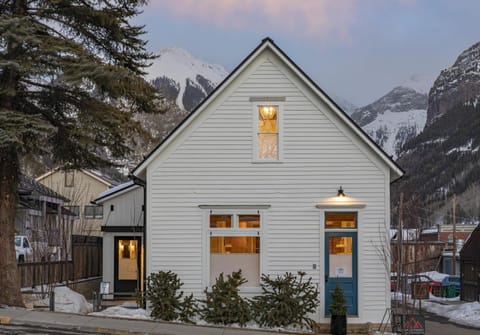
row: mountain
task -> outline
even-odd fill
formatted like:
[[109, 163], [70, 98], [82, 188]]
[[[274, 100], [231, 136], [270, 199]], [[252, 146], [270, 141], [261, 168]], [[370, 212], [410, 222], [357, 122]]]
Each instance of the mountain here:
[[425, 126], [428, 100], [426, 93], [420, 93], [411, 88], [399, 86], [395, 88], [382, 97], [370, 104], [354, 111], [351, 115], [352, 119], [379, 145], [392, 157], [396, 158], [400, 152], [403, 145], [421, 132]]
[[228, 74], [222, 66], [205, 62], [194, 57], [188, 52], [179, 48], [165, 48], [160, 51], [159, 56], [148, 70], [148, 74], [146, 79], [151, 81], [169, 100], [175, 101], [179, 108], [189, 111], [193, 110]]
[[398, 199], [400, 193], [404, 193], [406, 201], [413, 212], [412, 220], [430, 225], [451, 220], [451, 200], [454, 193], [457, 198], [457, 222], [475, 222], [480, 220], [480, 43], [477, 43], [460, 54], [454, 64], [440, 73], [429, 92], [426, 125], [423, 132], [405, 144], [397, 162], [405, 169], [407, 177], [394, 184], [392, 199]]
[[454, 107], [470, 101], [478, 101], [480, 97], [480, 41], [462, 52], [452, 66], [442, 71], [436, 80], [429, 94], [429, 108], [427, 116], [427, 124], [430, 125], [438, 118], [446, 113]]
[[335, 95], [331, 95], [331, 97], [340, 108], [342, 108], [343, 111], [349, 115], [353, 114], [358, 108], [358, 107], [347, 100], [339, 96]]

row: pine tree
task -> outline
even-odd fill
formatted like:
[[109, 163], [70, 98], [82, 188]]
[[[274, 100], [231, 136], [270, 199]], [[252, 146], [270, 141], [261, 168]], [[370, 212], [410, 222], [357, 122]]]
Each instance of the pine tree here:
[[14, 251], [14, 224], [17, 201], [17, 184], [20, 171], [20, 158], [27, 154], [38, 154], [51, 155], [59, 165], [68, 164], [72, 167], [90, 167], [109, 164], [106, 152], [112, 157], [121, 157], [129, 151], [128, 140], [143, 133], [141, 126], [131, 120], [134, 112], [152, 112], [156, 110], [156, 92], [142, 77], [144, 68], [154, 56], [145, 50], [145, 43], [141, 38], [143, 27], [133, 25], [128, 21], [138, 13], [147, 0], [0, 0], [0, 232], [0, 242], [3, 248], [3, 255], [0, 259], [0, 287], [0, 304], [22, 305]]
[[345, 315], [347, 311], [346, 300], [343, 290], [338, 283], [337, 283], [334, 290], [332, 291], [331, 296], [331, 302], [329, 306], [329, 309], [332, 315]]
[[241, 297], [239, 293], [239, 287], [247, 281], [242, 275], [240, 270], [229, 275], [228, 274], [225, 280], [223, 272], [220, 274], [210, 291], [206, 288], [204, 292], [206, 297], [202, 302], [204, 307], [200, 311], [204, 320], [211, 323], [227, 325], [237, 323], [242, 326], [252, 319], [251, 309], [249, 300]]
[[275, 327], [298, 326], [302, 327], [311, 325], [313, 321], [309, 318], [309, 314], [315, 312], [319, 304], [318, 297], [318, 291], [311, 278], [304, 280], [305, 272], [299, 272], [297, 276], [287, 272], [284, 275], [272, 278], [268, 275], [263, 274], [261, 284], [262, 294], [253, 298], [253, 309], [255, 313], [255, 318], [261, 326]]

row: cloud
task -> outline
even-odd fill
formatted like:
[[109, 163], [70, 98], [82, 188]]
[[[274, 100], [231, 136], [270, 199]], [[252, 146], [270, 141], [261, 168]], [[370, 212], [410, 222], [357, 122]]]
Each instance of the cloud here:
[[149, 9], [162, 11], [178, 17], [194, 20], [201, 23], [212, 24], [224, 29], [239, 29], [259, 30], [270, 32], [282, 31], [293, 36], [302, 37], [324, 37], [333, 35], [334, 38], [348, 38], [349, 29], [353, 19], [353, 11], [359, 0], [223, 0], [151, 0]]

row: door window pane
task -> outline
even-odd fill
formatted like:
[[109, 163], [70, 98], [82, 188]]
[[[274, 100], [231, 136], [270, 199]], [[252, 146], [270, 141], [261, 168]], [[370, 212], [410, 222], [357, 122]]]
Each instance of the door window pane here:
[[138, 272], [138, 263], [137, 259], [138, 251], [138, 240], [118, 240], [118, 279], [121, 280], [137, 280]]
[[353, 238], [348, 236], [334, 236], [328, 238], [329, 256], [329, 276], [334, 278], [339, 277], [352, 277], [352, 254]]

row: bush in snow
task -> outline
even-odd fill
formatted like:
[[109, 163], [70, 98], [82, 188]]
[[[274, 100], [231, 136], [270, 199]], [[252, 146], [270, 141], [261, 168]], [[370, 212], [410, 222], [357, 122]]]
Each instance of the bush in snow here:
[[314, 313], [319, 304], [317, 287], [312, 283], [312, 279], [304, 280], [305, 272], [298, 272], [299, 276], [289, 273], [273, 278], [268, 275], [262, 274], [262, 278], [261, 286], [263, 294], [253, 298], [253, 309], [256, 319], [260, 326], [275, 327], [298, 326], [311, 326], [312, 320], [308, 317], [308, 313]]
[[146, 299], [150, 302], [152, 310], [151, 316], [157, 319], [168, 321], [180, 319], [185, 322], [190, 322], [190, 318], [196, 314], [196, 305], [192, 295], [182, 299], [183, 295], [183, 291], [177, 292], [183, 285], [176, 274], [171, 271], [160, 271], [157, 273], [151, 274], [147, 279]]
[[210, 291], [206, 288], [204, 292], [206, 297], [202, 302], [204, 307], [200, 311], [204, 320], [210, 323], [227, 325], [232, 324], [238, 324], [243, 326], [252, 319], [251, 305], [249, 300], [241, 297], [239, 293], [239, 287], [248, 281], [242, 276], [240, 269], [238, 272], [234, 272], [225, 279], [223, 273], [220, 274]]

